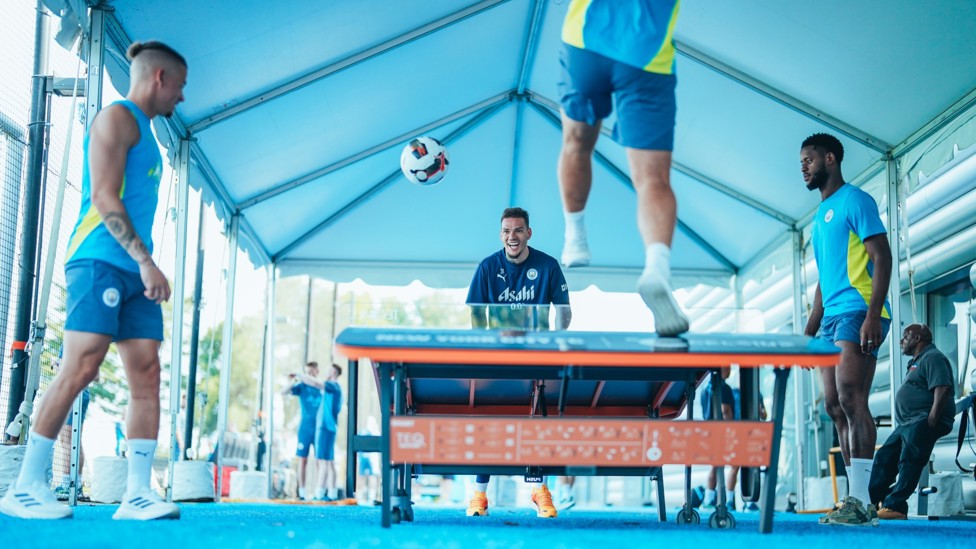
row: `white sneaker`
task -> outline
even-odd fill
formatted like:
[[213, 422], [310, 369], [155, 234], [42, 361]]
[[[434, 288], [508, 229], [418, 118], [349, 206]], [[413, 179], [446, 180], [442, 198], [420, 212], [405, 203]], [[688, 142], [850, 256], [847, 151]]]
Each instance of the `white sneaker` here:
[[568, 510], [574, 507], [576, 503], [575, 498], [571, 495], [566, 495], [560, 499], [559, 504], [559, 510], [564, 511]]
[[588, 266], [590, 264], [591, 256], [585, 237], [565, 241], [561, 259], [562, 265], [567, 268]]
[[645, 270], [638, 281], [638, 291], [645, 303], [653, 313], [656, 330], [659, 335], [665, 337], [672, 337], [685, 332], [689, 329], [688, 319], [680, 309], [673, 296], [669, 281], [655, 272]]
[[142, 490], [133, 495], [126, 495], [123, 502], [113, 516], [114, 520], [145, 520], [168, 519], [178, 519], [180, 515], [179, 507], [173, 503], [165, 501], [156, 494], [150, 490]]
[[72, 518], [73, 512], [71, 508], [58, 502], [46, 485], [35, 483], [24, 489], [16, 489], [12, 484], [8, 489], [5, 496], [0, 501], [0, 512], [10, 516], [28, 519], [57, 519]]

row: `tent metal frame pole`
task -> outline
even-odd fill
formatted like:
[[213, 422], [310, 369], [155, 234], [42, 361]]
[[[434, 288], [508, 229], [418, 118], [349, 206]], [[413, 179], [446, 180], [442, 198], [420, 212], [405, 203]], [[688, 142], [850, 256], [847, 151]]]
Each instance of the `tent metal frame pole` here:
[[[901, 350], [899, 345], [902, 328], [900, 254], [901, 228], [899, 221], [901, 210], [901, 201], [899, 197], [898, 172], [898, 163], [896, 158], [889, 156], [886, 160], [887, 196], [887, 219], [888, 237], [892, 260], [891, 276], [888, 292], [890, 306], [891, 320], [888, 341], [890, 365], [889, 369], [890, 389], [889, 393], [890, 411], [895, 411], [895, 398], [897, 393], [904, 381], [905, 371], [903, 367]], [[892, 413], [892, 427], [897, 426], [896, 416]], [[910, 293], [915, 289], [909, 287]]]
[[238, 250], [239, 222], [240, 216], [236, 214], [231, 217], [227, 231], [228, 247], [230, 251], [226, 288], [226, 304], [221, 347], [219, 390], [218, 405], [218, 428], [216, 469], [217, 475], [217, 489], [215, 495], [215, 501], [220, 502], [223, 488], [223, 455], [225, 451], [225, 438], [230, 392], [230, 377], [232, 366], [234, 303]]
[[547, 2], [544, 0], [534, 0], [534, 4], [532, 8], [532, 14], [523, 44], [523, 53], [521, 57], [518, 82], [516, 90], [516, 94], [522, 94], [526, 91], [527, 84], [531, 74], [531, 64], [535, 57], [538, 47], [540, 32]]
[[176, 253], [172, 300], [173, 306], [171, 336], [171, 350], [169, 400], [170, 432], [170, 458], [166, 494], [168, 500], [172, 502], [175, 466], [175, 462], [182, 460], [184, 456], [179, 447], [178, 432], [183, 355], [183, 328], [186, 288], [186, 257], [188, 224], [189, 172], [190, 139], [180, 139], [176, 170], [177, 186], [176, 211]]
[[[676, 217], [676, 230], [682, 233], [700, 247], [704, 249], [706, 253], [733, 273], [739, 269], [732, 261], [720, 252], [705, 239], [680, 219]], [[593, 158], [608, 171], [613, 177], [636, 193], [631, 179], [625, 172], [599, 151], [595, 149], [593, 153]], [[554, 127], [557, 131], [561, 131], [561, 119], [555, 114], [538, 103], [530, 97], [523, 96], [540, 116]]]
[[187, 129], [193, 132], [199, 132], [230, 118], [300, 89], [322, 79], [350, 68], [428, 35], [453, 25], [468, 18], [506, 3], [511, 0], [482, 0], [482, 1], [464, 8], [404, 33], [385, 42], [361, 51], [327, 66], [292, 80], [277, 87], [241, 101], [233, 106], [202, 119], [187, 125]]
[[312, 333], [310, 329], [311, 325], [312, 313], [313, 289], [313, 279], [311, 275], [307, 275], [307, 290], [306, 299], [305, 322], [305, 336], [303, 344], [303, 360], [302, 367], [304, 367], [310, 360], [311, 341]]
[[[93, 7], [89, 19], [89, 28], [87, 33], [88, 43], [88, 73], [85, 85], [85, 132], [87, 133], [95, 116], [102, 106], [102, 75], [104, 56], [104, 35], [105, 13], [103, 8]], [[72, 419], [71, 440], [69, 463], [69, 506], [76, 506], [80, 490], [81, 442], [83, 422], [81, 414], [83, 410], [83, 395], [79, 394], [72, 406], [71, 415]]]
[[200, 317], [202, 313], [202, 296], [205, 261], [206, 235], [206, 205], [201, 192], [198, 216], [196, 258], [189, 343], [187, 400], [183, 438], [184, 456], [191, 457], [186, 454], [193, 446], [193, 427], [195, 423], [195, 414], [198, 364], [199, 360], [199, 345]]
[[881, 153], [885, 153], [893, 148], [891, 144], [808, 104], [791, 95], [776, 88], [765, 82], [750, 75], [680, 41], [675, 41], [675, 48], [677, 52], [686, 57], [717, 73], [759, 93], [784, 106], [817, 122], [824, 124], [869, 148]]
[[[809, 373], [806, 369], [796, 369], [794, 377], [794, 387], [795, 471], [794, 478], [798, 509], [803, 509], [805, 504], [804, 484], [805, 468], [805, 462], [804, 449], [807, 436], [806, 422], [805, 387], [808, 381]], [[802, 282], [803, 272], [802, 255], [803, 249], [802, 232], [794, 227], [792, 231], [792, 262], [793, 290], [793, 334], [803, 334], [804, 330], [803, 321], [804, 317], [803, 312], [802, 299], [804, 290]]]
[[[399, 168], [390, 173], [375, 184], [311, 229], [284, 247], [272, 257], [272, 261], [276, 263], [293, 250], [352, 211], [356, 209], [376, 194], [380, 193], [393, 182], [403, 176]], [[498, 101], [494, 101], [441, 140], [445, 145], [449, 145], [453, 142], [479, 126], [507, 106], [509, 99]]]
[[[753, 198], [734, 189], [683, 164], [672, 159], [672, 169], [697, 181], [745, 205], [787, 225], [794, 225], [798, 221], [785, 214], [768, 206], [761, 200]], [[540, 114], [547, 110], [551, 113], [559, 113], [561, 109], [558, 103], [544, 96], [532, 92], [528, 92], [522, 95]], [[602, 125], [600, 130], [600, 134], [610, 138], [613, 131], [606, 125]]]
[[[203, 152], [198, 142], [191, 142], [191, 156], [208, 184], [208, 188], [218, 196], [219, 200], [214, 200], [213, 205], [218, 218], [229, 218], [238, 210], [222, 180], [218, 177], [208, 158]], [[132, 41], [113, 12], [106, 13], [106, 36], [118, 52], [125, 52]], [[257, 234], [245, 218], [237, 220], [240, 226], [240, 232], [247, 236], [251, 244], [248, 251], [262, 263], [270, 261], [270, 254]], [[177, 111], [171, 117], [160, 120], [172, 130], [172, 134], [179, 138], [191, 134]], [[121, 68], [129, 75], [129, 65], [124, 64]], [[173, 144], [169, 142], [163, 144], [167, 149]]]
[[264, 463], [258, 464], [267, 474], [267, 493], [269, 497], [273, 494], [273, 473], [272, 469], [273, 459], [272, 454], [274, 447], [274, 390], [273, 392], [275, 368], [274, 358], [275, 340], [276, 289], [278, 277], [277, 265], [273, 264], [267, 265], [267, 283], [265, 299], [266, 325], [266, 334], [263, 351], [264, 385], [263, 405], [267, 418], [267, 423], [264, 427], [266, 450], [264, 454]]
[[242, 200], [235, 205], [236, 209], [244, 210], [342, 169], [359, 161], [406, 142], [418, 135], [424, 135], [436, 129], [471, 115], [511, 101], [513, 92], [509, 90], [493, 96], [436, 120], [389, 139], [337, 161], [288, 181], [278, 184]]
[[28, 128], [27, 163], [22, 195], [19, 270], [16, 293], [17, 297], [13, 327], [6, 421], [2, 425], [7, 428], [7, 436], [16, 439], [21, 444], [26, 444], [28, 424], [24, 424], [15, 436], [12, 432], [27, 391], [30, 356], [25, 349], [33, 334], [32, 321], [34, 314], [34, 294], [35, 282], [38, 278], [37, 261], [41, 245], [41, 236], [38, 230], [40, 211], [42, 183], [46, 169], [45, 151], [46, 131], [49, 125], [47, 78], [44, 74], [47, 70], [49, 31], [48, 17], [43, 8], [42, 2], [38, 0], [35, 24], [35, 52], [31, 85], [31, 102]]

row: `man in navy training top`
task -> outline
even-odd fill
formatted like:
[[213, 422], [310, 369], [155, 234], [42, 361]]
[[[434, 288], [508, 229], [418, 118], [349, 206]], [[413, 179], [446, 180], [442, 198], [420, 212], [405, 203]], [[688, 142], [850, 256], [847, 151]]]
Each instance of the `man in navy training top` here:
[[[298, 483], [298, 494], [300, 499], [306, 499], [306, 487], [307, 465], [310, 449], [314, 442], [316, 431], [316, 422], [322, 398], [322, 393], [320, 388], [308, 383], [304, 382], [305, 377], [317, 380], [319, 373], [318, 363], [313, 361], [307, 363], [305, 367], [305, 376], [293, 373], [288, 375], [293, 384], [282, 392], [283, 396], [292, 395], [298, 397], [301, 411], [301, 419], [297, 435], [298, 439], [296, 453], [299, 460]], [[323, 474], [319, 470], [319, 475]]]
[[[474, 328], [500, 328], [542, 331], [549, 329], [549, 305], [555, 305], [555, 321], [557, 329], [566, 330], [571, 320], [568, 286], [557, 261], [549, 255], [528, 246], [532, 233], [529, 223], [529, 214], [523, 208], [506, 208], [502, 213], [500, 237], [503, 249], [485, 258], [476, 269], [466, 301], [472, 310], [472, 324]], [[491, 475], [477, 475], [476, 488], [466, 513], [469, 516], [488, 516], [487, 486]], [[532, 501], [540, 518], [554, 518], [558, 515], [544, 479], [533, 488]]]
[[825, 409], [834, 424], [845, 463], [849, 470], [850, 492], [841, 506], [819, 520], [821, 524], [849, 526], [869, 526], [878, 524], [877, 512], [868, 495], [877, 431], [867, 402], [875, 372], [878, 350], [884, 341], [891, 323], [890, 306], [886, 300], [892, 266], [892, 255], [876, 202], [868, 193], [844, 181], [840, 168], [845, 153], [841, 142], [832, 135], [821, 133], [809, 136], [801, 145], [800, 156], [802, 176], [808, 190], [820, 192], [822, 201], [812, 222], [812, 243], [819, 274], [819, 279], [805, 333], [812, 338], [819, 330], [821, 338], [841, 349], [839, 364], [834, 368], [821, 368]]
[[76, 396], [95, 378], [111, 343], [115, 342], [129, 382], [130, 396], [127, 417], [128, 453], [128, 478], [122, 504], [113, 515], [114, 519], [145, 520], [179, 517], [179, 506], [161, 499], [150, 487], [151, 470], [158, 439], [160, 407], [160, 371], [159, 350], [163, 335], [162, 302], [170, 299], [170, 283], [152, 258], [152, 233], [163, 163], [151, 126], [153, 116], [171, 116], [182, 100], [187, 77], [187, 60], [163, 42], [132, 43], [126, 54], [131, 61], [129, 89], [125, 99], [105, 107], [95, 117], [82, 145], [84, 153], [80, 215], [67, 245], [65, 269], [67, 300], [62, 367], [42, 398], [30, 430], [19, 476], [0, 502], [0, 513], [23, 518], [42, 519], [71, 518], [72, 508], [58, 503], [48, 488], [45, 472], [51, 463], [54, 443]]

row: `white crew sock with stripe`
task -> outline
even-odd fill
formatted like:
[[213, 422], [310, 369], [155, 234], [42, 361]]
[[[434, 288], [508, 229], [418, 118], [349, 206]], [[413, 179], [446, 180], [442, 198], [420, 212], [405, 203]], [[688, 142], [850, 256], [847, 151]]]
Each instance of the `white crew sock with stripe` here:
[[52, 462], [54, 439], [50, 439], [31, 430], [29, 434], [22, 465], [16, 484], [17, 489], [24, 489], [33, 484], [38, 483], [47, 487], [46, 471]]
[[128, 466], [126, 493], [126, 498], [132, 497], [145, 490], [152, 491], [150, 485], [152, 465], [158, 441], [149, 439], [130, 439], [128, 443], [128, 450], [127, 454]]

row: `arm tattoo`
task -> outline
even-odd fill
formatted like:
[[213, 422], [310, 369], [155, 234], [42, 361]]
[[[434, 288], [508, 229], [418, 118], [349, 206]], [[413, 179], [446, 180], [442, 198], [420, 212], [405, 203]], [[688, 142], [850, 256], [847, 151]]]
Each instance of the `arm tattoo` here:
[[144, 243], [135, 231], [128, 214], [124, 212], [111, 212], [104, 217], [103, 222], [109, 232], [135, 261], [140, 264], [151, 259], [147, 248]]

